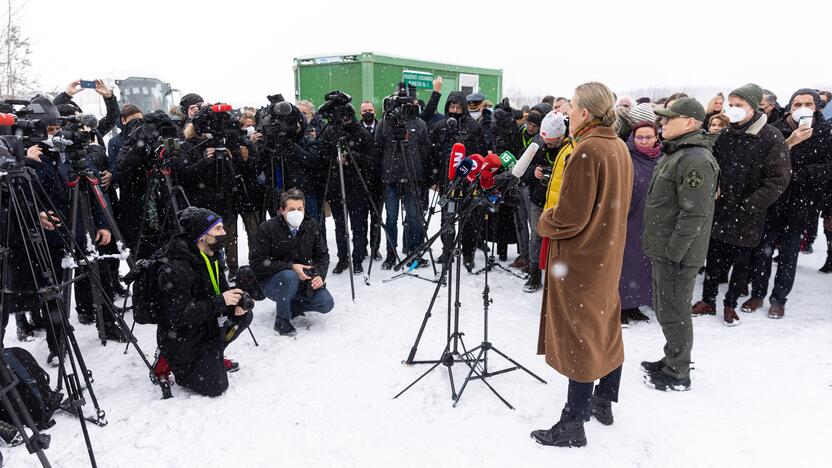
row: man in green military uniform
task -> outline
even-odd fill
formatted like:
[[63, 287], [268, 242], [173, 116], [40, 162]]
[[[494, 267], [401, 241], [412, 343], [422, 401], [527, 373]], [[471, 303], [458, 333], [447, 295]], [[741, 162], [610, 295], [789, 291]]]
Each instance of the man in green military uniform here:
[[664, 349], [665, 357], [657, 362], [645, 362], [641, 363], [647, 386], [661, 390], [690, 390], [689, 372], [693, 339], [693, 331], [690, 305], [696, 276], [699, 269], [705, 262], [713, 217], [715, 197], [718, 185], [719, 167], [711, 152], [712, 143], [701, 130], [706, 114], [701, 104], [692, 98], [680, 98], [668, 109], [660, 109], [655, 112], [662, 117], [662, 131], [665, 154], [655, 167], [646, 202], [643, 252], [653, 260], [653, 306], [666, 339]]

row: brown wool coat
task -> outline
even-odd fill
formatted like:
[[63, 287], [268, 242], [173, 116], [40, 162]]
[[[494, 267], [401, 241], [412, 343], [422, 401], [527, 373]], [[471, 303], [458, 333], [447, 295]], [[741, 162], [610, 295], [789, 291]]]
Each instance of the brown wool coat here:
[[620, 322], [621, 303], [618, 289], [626, 240], [627, 218], [633, 183], [633, 166], [627, 147], [611, 127], [599, 127], [590, 131], [575, 148], [565, 168], [559, 204], [541, 215], [537, 228], [540, 235], [550, 239], [541, 313], [538, 354], [545, 354], [546, 362], [558, 372], [577, 382], [592, 382], [608, 374], [623, 363], [624, 353]]

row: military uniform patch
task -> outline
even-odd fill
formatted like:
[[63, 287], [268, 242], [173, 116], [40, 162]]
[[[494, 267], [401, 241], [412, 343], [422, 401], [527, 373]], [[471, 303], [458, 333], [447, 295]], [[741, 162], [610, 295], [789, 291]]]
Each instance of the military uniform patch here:
[[687, 188], [692, 189], [697, 189], [701, 187], [704, 183], [704, 177], [701, 171], [695, 168], [691, 168], [685, 173], [684, 178], [684, 183]]

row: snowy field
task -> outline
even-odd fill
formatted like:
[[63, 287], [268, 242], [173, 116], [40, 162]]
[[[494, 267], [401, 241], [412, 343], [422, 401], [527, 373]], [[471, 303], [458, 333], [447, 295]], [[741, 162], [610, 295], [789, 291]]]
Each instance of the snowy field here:
[[[768, 320], [765, 310], [743, 315], [741, 327], [725, 328], [719, 316], [696, 318], [691, 392], [663, 393], [644, 387], [639, 362], [659, 359], [664, 339], [656, 321], [623, 330], [626, 351], [620, 404], [614, 405], [615, 424], [608, 428], [593, 420], [586, 425], [589, 446], [579, 449], [541, 447], [528, 438], [530, 430], [550, 427], [558, 417], [566, 396], [567, 381], [535, 356], [541, 295], [522, 293], [522, 281], [498, 270], [489, 275], [492, 293], [490, 337], [493, 344], [548, 381], [546, 386], [518, 370], [488, 380], [517, 410], [507, 409], [482, 383], [475, 381], [467, 388], [459, 406], [453, 409], [446, 368], [438, 368], [397, 400], [391, 398], [428, 368], [423, 365], [409, 367], [402, 365], [413, 343], [434, 286], [412, 277], [382, 284], [392, 274], [374, 263], [371, 287], [356, 277], [356, 302], [350, 302], [347, 274], [329, 275], [328, 284], [337, 304], [330, 315], [308, 314], [310, 329], [300, 328], [296, 338], [279, 337], [272, 329], [275, 308], [268, 300], [257, 304], [253, 326], [259, 348], [244, 334], [226, 353], [241, 364], [241, 371], [230, 375], [230, 390], [212, 400], [173, 386], [174, 398], [162, 401], [136, 354], [113, 342], [102, 348], [92, 326], [76, 324], [78, 340], [95, 379], [94, 389], [110, 423], [104, 428], [88, 425], [99, 467], [563, 467], [813, 467], [830, 466], [828, 447], [832, 424], [832, 277], [816, 273], [826, 257], [825, 238], [820, 234], [813, 255], [801, 255], [796, 282], [783, 321]], [[78, 421], [58, 411], [47, 456], [56, 467], [90, 466]], [[467, 347], [477, 346], [482, 338], [482, 290], [485, 278], [463, 273], [461, 325]], [[447, 295], [443, 288], [416, 359], [438, 359], [445, 344]], [[21, 447], [2, 451], [8, 467], [39, 466], [36, 458]], [[155, 327], [138, 325], [136, 335], [151, 360], [155, 346]], [[41, 331], [37, 340], [24, 346], [43, 364], [48, 349]], [[336, 261], [332, 218], [328, 222], [332, 267]], [[7, 345], [18, 346], [13, 325], [8, 326]], [[464, 378], [466, 366], [453, 366], [457, 384]], [[489, 367], [498, 370], [504, 361], [494, 356]], [[246, 259], [245, 240], [241, 239], [241, 259]], [[700, 275], [694, 299], [701, 293]], [[508, 261], [517, 256], [511, 246]], [[84, 412], [93, 414], [89, 401]]]

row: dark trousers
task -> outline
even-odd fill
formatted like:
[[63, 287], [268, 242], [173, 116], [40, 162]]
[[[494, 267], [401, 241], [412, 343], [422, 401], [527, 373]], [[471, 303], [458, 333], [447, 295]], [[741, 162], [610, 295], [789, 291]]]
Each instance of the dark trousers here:
[[378, 186], [374, 186], [370, 188], [372, 198], [377, 212], [369, 208], [370, 214], [369, 242], [370, 247], [373, 252], [379, 250], [381, 242], [381, 229], [384, 222], [382, 215], [385, 197], [385, 187], [379, 183]]
[[[22, 312], [30, 311], [34, 318], [40, 317], [40, 322], [44, 324], [49, 352], [57, 353], [59, 343], [63, 335], [58, 307], [50, 306], [53, 314], [54, 326], [50, 325], [46, 308], [41, 305], [41, 300], [35, 292], [37, 286], [45, 286], [45, 282], [36, 285], [31, 272], [32, 267], [38, 275], [41, 267], [37, 265], [31, 266], [23, 246], [10, 247], [6, 270], [3, 274], [4, 289], [15, 292], [11, 293], [4, 293], [2, 312], [3, 327], [0, 336], [0, 342], [2, 342], [6, 327], [12, 314], [17, 315], [17, 320], [26, 319]], [[49, 246], [49, 253], [56, 272], [55, 282], [60, 282], [62, 271], [60, 267], [63, 256], [63, 249], [58, 246]], [[69, 314], [67, 309], [64, 314]]]
[[[238, 213], [228, 213], [222, 216], [225, 231], [226, 231], [228, 242], [225, 248], [225, 256], [230, 276], [235, 276], [239, 267], [237, 242], [238, 238], [237, 221]], [[256, 232], [259, 222], [259, 215], [255, 212], [249, 212], [238, 215], [242, 218], [247, 235], [249, 241]]]
[[803, 233], [803, 229], [773, 225], [767, 227], [760, 245], [753, 252], [751, 268], [752, 298], [766, 298], [772, 267], [772, 257], [776, 244], [779, 254], [779, 260], [775, 277], [774, 285], [770, 299], [771, 304], [785, 305], [788, 296], [794, 284], [796, 269]]
[[586, 383], [569, 380], [567, 400], [564, 411], [575, 420], [580, 421], [590, 421], [590, 404], [594, 387], [596, 395], [606, 400], [617, 403], [618, 399], [622, 370], [622, 366], [620, 366], [600, 379], [599, 383], [596, 387], [593, 382]]
[[[368, 201], [362, 196], [357, 196], [352, 200], [348, 199], [346, 203], [352, 239], [352, 257], [354, 263], [361, 263], [367, 254], [367, 221]], [[344, 215], [343, 203], [339, 200], [330, 203], [332, 214], [335, 220], [337, 253], [339, 260], [347, 261], [348, 243], [348, 238], [346, 230], [346, 221]]]
[[736, 308], [738, 299], [748, 284], [749, 266], [754, 248], [737, 246], [722, 241], [712, 237], [709, 244], [703, 288], [702, 300], [709, 304], [714, 304], [718, 293], [719, 279], [727, 275], [729, 270], [733, 267], [729, 283], [729, 289], [725, 296], [723, 303], [725, 307]]
[[[484, 224], [484, 210], [481, 208], [477, 208], [469, 215], [458, 220], [456, 228], [452, 226], [445, 230], [441, 236], [443, 247], [442, 254], [447, 256], [451, 255], [455, 239], [460, 237], [461, 251], [464, 254], [474, 254], [478, 240], [484, 239], [484, 230], [482, 230], [482, 236], [479, 235], [479, 226]], [[441, 220], [443, 227], [455, 214], [447, 210], [451, 202], [442, 209]], [[490, 223], [496, 222], [496, 216], [493, 214], [489, 214]]]
[[[253, 317], [251, 311], [242, 316], [233, 316], [221, 331], [224, 345], [220, 348], [212, 348], [187, 365], [171, 365], [171, 369], [176, 379], [176, 383], [202, 395], [213, 397], [221, 395], [228, 387], [227, 371], [224, 362], [224, 351], [230, 343], [237, 339], [251, 323]], [[229, 341], [224, 338], [230, 328], [235, 325], [239, 328]]]

